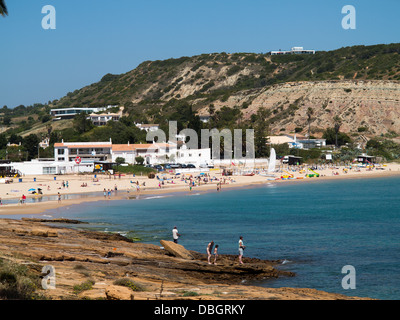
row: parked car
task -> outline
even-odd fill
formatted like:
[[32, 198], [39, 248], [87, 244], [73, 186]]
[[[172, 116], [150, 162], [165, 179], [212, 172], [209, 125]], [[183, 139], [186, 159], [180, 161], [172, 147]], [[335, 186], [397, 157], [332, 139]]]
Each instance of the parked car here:
[[183, 168], [187, 168], [187, 165], [185, 164], [181, 164], [180, 167]]
[[163, 168], [161, 165], [160, 165], [154, 165], [153, 168], [159, 171], [164, 169]]
[[188, 164], [187, 163], [186, 168], [196, 168], [196, 166], [192, 164]]
[[169, 166], [173, 169], [180, 168], [180, 165], [178, 164], [172, 164]]

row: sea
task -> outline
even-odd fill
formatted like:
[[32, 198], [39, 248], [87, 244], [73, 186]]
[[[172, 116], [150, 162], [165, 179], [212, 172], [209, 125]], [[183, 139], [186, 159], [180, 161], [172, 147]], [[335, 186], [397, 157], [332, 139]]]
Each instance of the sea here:
[[161, 239], [172, 240], [172, 230], [175, 225], [181, 235], [179, 242], [188, 249], [205, 253], [207, 244], [212, 240], [219, 245], [219, 254], [238, 254], [238, 240], [241, 235], [246, 246], [244, 256], [270, 260], [280, 260], [277, 269], [294, 272], [296, 276], [262, 280], [246, 284], [277, 288], [282, 287], [311, 288], [350, 296], [365, 297], [387, 300], [396, 300], [400, 298], [400, 177], [322, 180], [294, 181], [276, 182], [266, 180], [265, 184], [255, 186], [199, 192], [195, 188], [190, 192], [138, 196], [130, 200], [124, 200], [88, 202], [45, 211], [42, 217], [79, 219], [90, 223], [86, 225], [71, 226], [99, 231], [118, 232], [137, 241], [159, 245]]

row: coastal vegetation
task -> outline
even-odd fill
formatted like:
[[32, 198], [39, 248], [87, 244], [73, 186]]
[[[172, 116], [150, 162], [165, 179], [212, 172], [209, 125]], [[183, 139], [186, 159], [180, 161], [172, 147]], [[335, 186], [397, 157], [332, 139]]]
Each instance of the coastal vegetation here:
[[37, 293], [37, 290], [40, 286], [40, 279], [37, 272], [34, 272], [27, 267], [26, 265], [20, 264], [4, 258], [0, 258], [0, 299], [13, 299], [30, 300], [41, 299], [41, 295]]

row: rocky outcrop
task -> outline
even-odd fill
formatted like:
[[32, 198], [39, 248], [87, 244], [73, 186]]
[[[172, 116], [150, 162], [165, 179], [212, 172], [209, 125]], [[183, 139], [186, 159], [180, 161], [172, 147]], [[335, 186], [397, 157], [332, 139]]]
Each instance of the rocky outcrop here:
[[171, 254], [176, 257], [188, 260], [194, 260], [194, 258], [192, 254], [181, 245], [175, 243], [170, 241], [162, 240], [161, 239], [160, 243], [163, 248]]
[[[109, 234], [100, 237], [98, 232], [94, 232], [50, 226], [38, 222], [4, 219], [0, 219], [0, 259], [13, 261], [39, 273], [44, 266], [51, 266], [55, 271], [56, 290], [39, 290], [41, 294], [51, 299], [79, 299], [83, 298], [119, 300], [142, 299], [179, 299], [185, 297], [185, 292], [196, 292], [191, 298], [198, 299], [303, 299], [304, 292], [296, 293], [298, 289], [293, 289], [290, 293], [286, 290], [262, 288], [242, 285], [245, 280], [274, 278], [284, 276], [294, 276], [294, 273], [281, 271], [275, 268], [279, 261], [272, 261], [244, 258], [245, 265], [239, 265], [236, 256], [220, 255], [217, 265], [209, 265], [205, 254], [189, 251], [182, 246], [166, 241], [162, 243], [168, 247], [175, 247], [174, 252], [187, 257], [187, 259], [173, 256], [167, 250], [151, 244], [134, 243], [119, 235], [115, 237]], [[307, 298], [324, 299], [352, 299], [345, 296], [325, 293], [311, 290], [307, 292]], [[134, 280], [135, 285], [144, 289], [139, 291], [126, 287], [115, 285], [116, 280], [128, 277]], [[83, 284], [90, 282], [90, 286], [86, 288]], [[81, 288], [79, 293], [75, 292], [77, 287]]]
[[60, 218], [52, 219], [48, 219], [30, 218], [24, 218], [24, 217], [20, 219], [23, 221], [33, 222], [44, 223], [56, 223], [75, 224], [87, 224], [87, 222], [84, 222], [79, 220]]
[[114, 285], [111, 285], [106, 288], [105, 293], [107, 300], [134, 300], [134, 295], [131, 289], [126, 287]]

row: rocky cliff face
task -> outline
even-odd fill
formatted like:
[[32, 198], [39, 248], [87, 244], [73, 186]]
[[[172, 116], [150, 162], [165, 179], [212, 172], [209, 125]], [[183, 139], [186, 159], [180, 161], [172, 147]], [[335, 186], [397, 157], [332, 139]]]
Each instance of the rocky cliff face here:
[[[260, 108], [265, 108], [271, 111], [272, 127], [276, 135], [280, 132], [293, 132], [296, 127], [302, 127], [306, 133], [308, 127], [307, 116], [307, 108], [312, 108], [314, 112], [311, 123], [311, 127], [314, 135], [318, 135], [322, 130], [328, 127], [333, 127], [333, 117], [340, 116], [343, 122], [341, 130], [345, 132], [357, 132], [359, 127], [366, 127], [371, 135], [378, 135], [400, 131], [400, 82], [394, 81], [349, 80], [344, 81], [298, 82], [292, 82], [273, 86], [253, 92], [243, 92], [231, 97], [225, 102], [214, 103], [217, 110], [224, 106], [231, 107], [247, 103], [248, 107], [242, 110], [243, 118], [248, 119]], [[202, 107], [199, 112], [203, 114], [208, 114], [208, 107]]]

